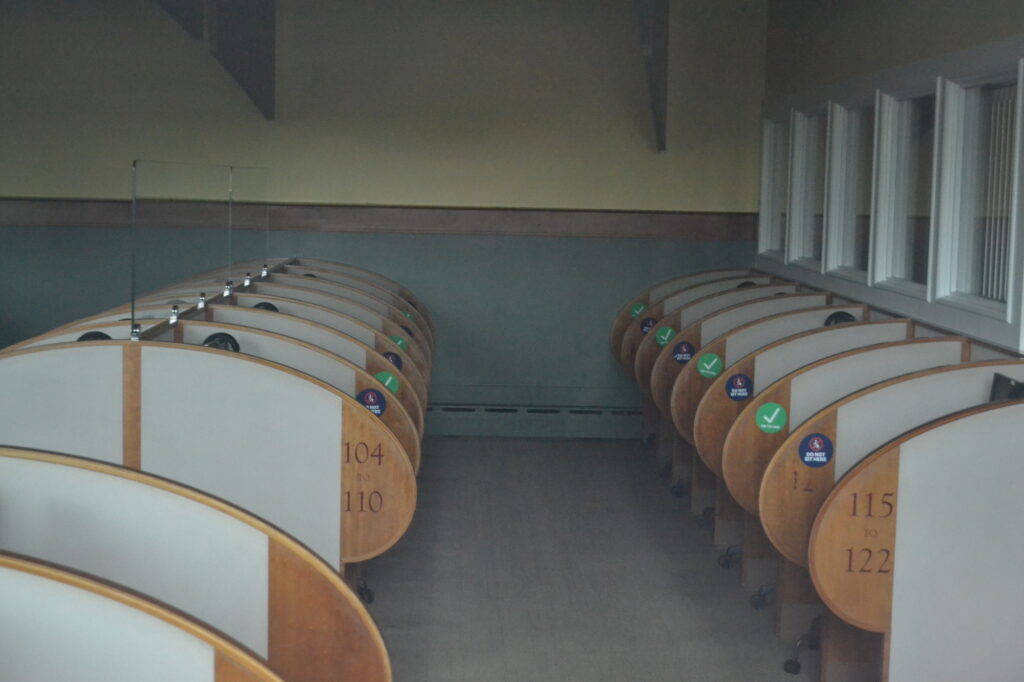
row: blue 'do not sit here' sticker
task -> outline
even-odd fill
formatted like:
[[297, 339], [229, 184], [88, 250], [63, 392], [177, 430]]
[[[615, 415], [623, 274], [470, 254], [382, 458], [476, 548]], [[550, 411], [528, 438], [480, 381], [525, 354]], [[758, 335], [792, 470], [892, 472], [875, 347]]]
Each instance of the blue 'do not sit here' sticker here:
[[642, 334], [647, 335], [658, 321], [655, 318], [649, 317], [642, 320], [640, 327]]
[[747, 399], [751, 396], [752, 382], [749, 376], [742, 374], [734, 374], [728, 379], [725, 389], [728, 397], [735, 401], [742, 401]]
[[385, 352], [382, 356], [398, 369], [401, 370], [403, 367], [403, 361], [401, 357], [397, 354], [392, 352]]
[[695, 351], [693, 345], [686, 341], [681, 341], [672, 348], [672, 358], [678, 363], [684, 365], [691, 360]]
[[834, 453], [832, 441], [822, 433], [813, 433], [804, 438], [800, 444], [798, 454], [803, 463], [811, 467], [816, 468], [824, 466], [830, 462]]
[[382, 415], [386, 409], [387, 402], [384, 396], [381, 392], [374, 389], [365, 389], [358, 394], [356, 398], [358, 402], [365, 406], [369, 410], [378, 417]]

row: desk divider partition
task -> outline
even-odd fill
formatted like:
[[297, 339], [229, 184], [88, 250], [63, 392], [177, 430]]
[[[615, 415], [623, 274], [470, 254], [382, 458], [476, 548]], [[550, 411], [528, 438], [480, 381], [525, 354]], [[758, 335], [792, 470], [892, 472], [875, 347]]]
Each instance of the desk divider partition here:
[[68, 570], [7, 553], [0, 553], [0, 678], [22, 682], [51, 682], [66, 679], [71, 670], [77, 679], [126, 682], [285, 682], [259, 659], [216, 631], [174, 610], [139, 595]]
[[341, 680], [386, 682], [392, 678], [386, 649], [371, 616], [339, 574], [296, 540], [251, 514], [192, 488], [126, 468], [70, 456], [0, 447], [0, 505], [4, 516], [0, 528], [0, 550], [20, 554], [89, 574], [168, 604], [231, 637], [264, 660], [270, 669], [291, 682]]

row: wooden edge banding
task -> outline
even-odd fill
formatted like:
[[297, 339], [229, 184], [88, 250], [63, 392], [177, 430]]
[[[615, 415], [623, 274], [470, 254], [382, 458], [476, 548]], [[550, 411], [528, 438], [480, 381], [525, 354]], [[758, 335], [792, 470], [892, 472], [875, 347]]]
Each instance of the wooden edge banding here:
[[851, 469], [831, 491], [818, 512], [810, 533], [808, 552], [808, 567], [817, 591], [829, 609], [851, 625], [871, 632], [885, 632], [889, 629], [891, 618], [899, 462], [899, 446], [886, 446]]
[[[734, 399], [729, 396], [727, 383], [733, 375], [740, 374], [750, 377], [753, 384], [755, 357], [752, 353], [729, 367], [728, 373], [724, 372], [712, 381], [697, 406], [694, 417], [694, 445], [702, 459], [718, 477], [723, 478], [722, 456], [724, 440], [734, 422], [745, 406], [747, 399]], [[753, 396], [753, 385], [747, 388], [749, 396]]]
[[[267, 537], [270, 554], [270, 626], [271, 666], [276, 670], [284, 670], [274, 658], [276, 636], [288, 642], [304, 642], [308, 636], [306, 618], [329, 619], [343, 632], [349, 633], [360, 646], [356, 647], [346, 639], [341, 648], [350, 659], [339, 671], [349, 668], [368, 671], [379, 670], [382, 676], [346, 677], [339, 675], [338, 679], [369, 680], [385, 682], [391, 679], [390, 664], [385, 646], [377, 626], [361, 601], [337, 572], [296, 539], [272, 524], [235, 505], [184, 484], [151, 474], [91, 459], [36, 450], [0, 446], [0, 456], [37, 461], [76, 468], [124, 479], [161, 490], [211, 508], [253, 528]], [[292, 599], [292, 589], [302, 593], [312, 589], [325, 600], [301, 601], [300, 618], [282, 621], [277, 619], [274, 608], [283, 606], [274, 599]], [[288, 572], [303, 577], [300, 585], [280, 581], [285, 574], [274, 571], [286, 567]], [[313, 646], [313, 651], [334, 655]], [[283, 632], [290, 627], [296, 628], [291, 634]], [[318, 679], [333, 679], [333, 675], [327, 675]], [[310, 645], [302, 644], [306, 651], [310, 650]]]
[[[754, 421], [757, 409], [769, 402], [779, 403], [788, 415], [789, 411], [790, 386], [796, 378], [809, 372], [816, 371], [835, 361], [864, 353], [871, 353], [908, 345], [928, 343], [946, 343], [958, 337], [928, 337], [924, 338], [910, 338], [858, 347], [820, 359], [802, 367], [781, 378], [756, 396], [737, 418], [723, 445], [723, 472], [730, 490], [745, 509], [753, 514], [759, 514], [760, 510], [750, 506], [760, 494], [761, 479], [769, 461], [788, 436], [788, 427], [779, 433], [771, 434], [761, 433], [756, 427]], [[894, 320], [871, 321], [880, 324]], [[906, 332], [911, 331], [909, 324]]]
[[[382, 332], [362, 321], [347, 315], [319, 305], [278, 296], [265, 296], [254, 293], [244, 295], [274, 303], [275, 301], [286, 303], [291, 306], [331, 316], [363, 329], [374, 338], [374, 347], [367, 346], [345, 332], [294, 313], [276, 313], [301, 320], [305, 323], [326, 329], [350, 339], [362, 347], [383, 357], [384, 352], [394, 352], [405, 359], [401, 371], [408, 376], [423, 403], [426, 399], [426, 379], [420, 366], [402, 349]], [[264, 311], [248, 306], [240, 305], [241, 297], [239, 297], [239, 307], [249, 311], [263, 312], [275, 314], [271, 311]]]
[[405, 404], [375, 377], [347, 360], [318, 346], [290, 337], [256, 328], [212, 321], [195, 322], [184, 320], [178, 322], [179, 329], [194, 324], [225, 331], [242, 331], [288, 343], [325, 357], [350, 369], [355, 374], [356, 395], [351, 396], [354, 400], [360, 391], [371, 388], [381, 393], [389, 403], [380, 419], [398, 436], [413, 462], [414, 469], [418, 470], [419, 462], [419, 434]]
[[270, 278], [270, 282], [284, 284], [344, 297], [354, 300], [364, 299], [384, 308], [393, 320], [406, 320], [426, 340], [426, 344], [433, 349], [433, 335], [427, 323], [416, 310], [391, 292], [383, 292], [390, 298], [401, 302], [405, 305], [396, 305], [396, 301], [386, 299], [376, 293], [382, 291], [377, 287], [373, 293], [348, 284], [320, 278], [308, 278], [301, 275], [286, 273], [274, 273]]
[[[717, 377], [712, 380], [698, 400], [693, 411], [693, 431], [695, 448], [708, 466], [717, 476], [722, 477], [721, 453], [724, 438], [746, 399], [737, 400], [729, 397], [727, 382], [737, 374], [745, 375], [754, 383], [755, 359], [761, 351], [793, 339], [836, 328], [817, 326], [782, 338], [759, 347], [732, 363]], [[848, 324], [857, 324], [864, 321], [868, 313], [868, 306], [862, 304], [834, 305], [788, 311], [760, 318], [729, 331], [722, 338], [722, 363], [727, 363], [726, 351], [729, 341], [735, 334], [742, 333], [763, 324], [768, 324], [789, 317], [820, 313], [827, 319], [830, 314], [846, 310], [859, 309], [860, 320]], [[750, 385], [747, 390], [748, 396], [752, 396], [754, 386]]]
[[[408, 335], [403, 332], [400, 327], [384, 315], [367, 307], [356, 301], [322, 291], [311, 290], [284, 284], [266, 283], [266, 287], [273, 291], [277, 289], [284, 289], [284, 296], [280, 293], [268, 293], [268, 295], [295, 301], [319, 306], [350, 317], [355, 316], [333, 309], [318, 302], [304, 299], [303, 295], [338, 301], [346, 308], [354, 308], [360, 311], [362, 315], [381, 324], [381, 332], [389, 336], [399, 334], [404, 337]], [[409, 353], [416, 356], [424, 370], [425, 374], [429, 375], [430, 361], [429, 349], [423, 347], [417, 339], [406, 339]], [[247, 293], [263, 296], [262, 290], [264, 283], [256, 281]], [[362, 317], [355, 317], [365, 325], [371, 324]]]
[[398, 541], [410, 524], [415, 510], [417, 493], [415, 475], [409, 458], [394, 435], [367, 410], [350, 399], [343, 406], [342, 484], [343, 488], [342, 510], [343, 530], [342, 557], [347, 564], [364, 561], [381, 554]]
[[[806, 544], [814, 518], [835, 482], [835, 458], [824, 466], [814, 468], [803, 465], [797, 455], [799, 443], [813, 433], [822, 433], [832, 440], [833, 447], [837, 449], [842, 446], [836, 440], [836, 428], [839, 410], [844, 406], [896, 385], [942, 374], [957, 372], [966, 368], [993, 367], [1024, 363], [1024, 360], [996, 360], [938, 366], [885, 380], [847, 395], [823, 409], [793, 432], [774, 456], [769, 464], [762, 482], [760, 506], [763, 522], [774, 544], [792, 560], [802, 564], [798, 557], [806, 557]], [[767, 507], [785, 507], [785, 527], [772, 527], [777, 515], [770, 519], [764, 516]], [[815, 490], [790, 490], [785, 484], [791, 475], [808, 480], [807, 487]]]
[[[945, 416], [909, 430], [870, 453], [847, 472], [833, 488], [823, 503], [812, 527], [809, 542], [810, 570], [816, 586], [822, 597], [834, 612], [853, 625], [876, 632], [888, 632], [891, 621], [892, 593], [892, 574], [878, 573], [885, 555], [873, 555], [866, 565], [870, 572], [861, 574], [867, 554], [858, 552], [854, 559], [861, 562], [853, 575], [846, 576], [848, 557], [841, 553], [836, 564], [836, 550], [872, 548], [872, 542], [880, 549], [890, 549], [893, 569], [896, 564], [896, 521], [898, 517], [899, 470], [902, 446], [922, 435], [961, 420], [998, 409], [1019, 407], [1019, 402], [1004, 401], [974, 406]], [[867, 516], [867, 498], [862, 496], [872, 492], [872, 516]], [[852, 517], [854, 492], [858, 494], [858, 516]], [[982, 365], [1008, 362], [1004, 360], [971, 363]], [[862, 607], [855, 601], [864, 598], [870, 603]], [[854, 539], [862, 541], [864, 548], [852, 544]], [[882, 498], [886, 493], [893, 493], [890, 498]], [[843, 545], [843, 539], [848, 539], [851, 544]]]
[[422, 310], [420, 302], [414, 297], [409, 297], [402, 288], [394, 283], [390, 283], [390, 287], [386, 284], [368, 277], [356, 270], [348, 271], [311, 265], [292, 264], [286, 263], [277, 272], [281, 274], [303, 276], [308, 273], [316, 275], [318, 279], [333, 283], [348, 285], [353, 281], [371, 288], [399, 301], [412, 312], [419, 315], [431, 326], [430, 316]]
[[[415, 309], [407, 310], [373, 292], [369, 292], [349, 284], [277, 271], [268, 279], [260, 279], [255, 283], [292, 287], [313, 293], [342, 298], [355, 302], [393, 321], [401, 320], [415, 328], [416, 337], [425, 339], [427, 347], [433, 348], [433, 337], [426, 322], [416, 314]], [[392, 292], [384, 292], [390, 298], [396, 298]], [[404, 312], [409, 312], [413, 317], [406, 316]]]
[[[73, 342], [29, 348], [3, 357], [107, 345], [123, 347], [132, 343], [141, 347], [164, 348], [179, 352], [208, 353], [234, 361], [258, 364], [301, 379], [336, 397], [343, 405], [343, 441], [381, 444], [384, 456], [379, 462], [380, 476], [372, 476], [373, 471], [356, 465], [354, 454], [350, 465], [344, 463], [344, 449], [338, 456], [342, 458], [343, 484], [347, 490], [370, 492], [383, 490], [384, 485], [395, 494], [386, 512], [362, 513], [361, 520], [354, 519], [354, 513], [343, 513], [342, 524], [344, 535], [342, 557], [345, 562], [363, 561], [378, 555], [394, 544], [407, 529], [415, 509], [416, 491], [415, 475], [409, 456], [391, 431], [363, 406], [350, 397], [319, 379], [273, 362], [252, 356], [225, 352], [200, 346], [149, 341], [99, 341], [89, 344], [80, 344]], [[366, 501], [364, 510], [370, 506]]]
[[389, 682], [392, 678], [391, 666], [385, 645], [379, 631], [364, 608], [355, 608], [352, 591], [337, 574], [330, 577], [316, 570], [316, 564], [303, 560], [283, 544], [272, 540], [269, 544], [269, 664], [289, 680], [345, 680], [375, 682]]
[[138, 342], [129, 342], [123, 349], [122, 379], [123, 383], [122, 396], [123, 407], [122, 426], [123, 435], [122, 454], [122, 461], [125, 466], [132, 469], [141, 469], [141, 396], [142, 391], [141, 368], [141, 349]]
[[256, 656], [231, 640], [178, 611], [150, 600], [136, 592], [70, 569], [8, 552], [0, 551], [0, 567], [17, 571], [61, 583], [121, 604], [153, 618], [159, 619], [192, 637], [208, 644], [214, 649], [217, 658], [225, 657], [237, 670], [233, 679], [247, 682], [251, 680], [283, 681]]
[[760, 517], [766, 533], [773, 544], [785, 558], [797, 565], [807, 566], [807, 541], [816, 512], [834, 485], [836, 460], [834, 456], [823, 466], [812, 467], [804, 463], [798, 454], [802, 440], [814, 434], [821, 434], [835, 444], [836, 438], [836, 411], [828, 410], [811, 418], [790, 434], [772, 457], [762, 478], [759, 499]]
[[764, 471], [771, 456], [785, 440], [789, 432], [789, 422], [787, 416], [777, 432], [768, 434], [760, 430], [756, 423], [756, 412], [763, 404], [774, 403], [780, 406], [779, 414], [774, 417], [777, 421], [782, 414], [788, 415], [790, 408], [790, 382], [778, 382], [764, 391], [742, 409], [729, 429], [722, 447], [722, 471], [725, 482], [734, 498], [748, 513], [758, 517], [760, 513], [758, 503]]

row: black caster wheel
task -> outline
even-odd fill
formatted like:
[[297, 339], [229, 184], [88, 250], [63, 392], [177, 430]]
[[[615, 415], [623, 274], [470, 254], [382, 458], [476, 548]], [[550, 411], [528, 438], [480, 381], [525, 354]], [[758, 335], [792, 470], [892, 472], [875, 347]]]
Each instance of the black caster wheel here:
[[759, 593], [755, 593], [749, 597], [749, 602], [750, 606], [756, 610], [760, 610], [764, 608], [766, 604], [766, 600], [765, 596]]
[[673, 484], [670, 490], [671, 495], [678, 498], [683, 497], [687, 494], [687, 485], [683, 482], [678, 482]]
[[374, 591], [369, 587], [364, 579], [360, 579], [357, 584], [357, 594], [364, 603], [368, 605], [373, 603], [375, 598]]
[[783, 664], [783, 669], [786, 673], [794, 675], [799, 675], [801, 671], [801, 663], [797, 660], [793, 659], [789, 659]]

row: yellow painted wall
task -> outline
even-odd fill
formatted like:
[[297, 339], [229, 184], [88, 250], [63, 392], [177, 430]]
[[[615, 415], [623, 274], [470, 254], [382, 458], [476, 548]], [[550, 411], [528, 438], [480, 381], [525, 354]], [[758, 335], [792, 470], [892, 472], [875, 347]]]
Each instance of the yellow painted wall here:
[[766, 78], [766, 94], [768, 98], [791, 94], [983, 44], [1009, 38], [1024, 32], [1024, 1], [1012, 0], [769, 0]]
[[711, 211], [754, 211], [757, 203], [760, 101], [763, 89], [766, 1], [673, 1], [669, 152], [655, 153], [647, 91], [631, 0], [396, 0], [384, 2], [278, 0], [278, 119], [268, 123], [199, 42], [193, 41], [152, 2], [141, 0], [10, 0], [0, 3], [0, 196], [122, 198], [130, 195], [130, 163], [134, 158], [268, 166], [272, 199], [279, 202]]

